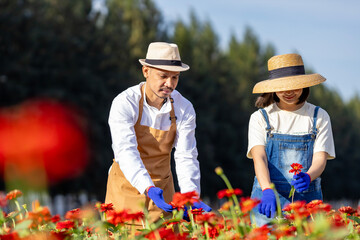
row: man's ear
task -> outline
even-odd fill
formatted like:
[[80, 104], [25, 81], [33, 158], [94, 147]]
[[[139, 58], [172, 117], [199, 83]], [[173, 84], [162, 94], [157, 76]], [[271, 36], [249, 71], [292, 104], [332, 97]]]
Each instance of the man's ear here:
[[144, 78], [146, 78], [147, 79], [149, 75], [150, 69], [150, 68], [144, 65], [143, 64], [142, 70]]

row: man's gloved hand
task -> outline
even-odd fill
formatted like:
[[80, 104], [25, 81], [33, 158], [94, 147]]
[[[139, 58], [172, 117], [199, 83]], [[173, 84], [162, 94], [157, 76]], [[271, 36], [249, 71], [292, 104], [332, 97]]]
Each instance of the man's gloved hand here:
[[293, 180], [291, 181], [291, 185], [293, 185], [295, 189], [299, 192], [302, 192], [308, 189], [311, 181], [311, 178], [309, 174], [308, 173], [300, 172], [300, 173], [293, 176]]
[[260, 203], [258, 206], [259, 212], [264, 215], [265, 215], [269, 218], [273, 218], [275, 216], [276, 210], [276, 198], [273, 190], [269, 188], [263, 190], [263, 195]]
[[163, 210], [167, 212], [172, 212], [173, 208], [170, 204], [168, 204], [164, 201], [163, 194], [163, 190], [157, 187], [150, 187], [147, 192], [147, 196], [151, 199], [152, 199], [156, 206]]
[[192, 206], [193, 209], [197, 209], [202, 208], [205, 212], [209, 212], [212, 211], [212, 208], [208, 206], [208, 205], [201, 201], [197, 202], [195, 202]]

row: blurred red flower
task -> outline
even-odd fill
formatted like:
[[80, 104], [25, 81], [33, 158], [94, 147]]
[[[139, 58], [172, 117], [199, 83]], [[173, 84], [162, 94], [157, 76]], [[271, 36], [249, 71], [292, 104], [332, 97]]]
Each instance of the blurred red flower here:
[[221, 199], [225, 197], [226, 197], [230, 198], [233, 195], [242, 195], [243, 193], [243, 191], [241, 189], [237, 188], [235, 189], [226, 189], [218, 191], [217, 196], [220, 200]]
[[146, 238], [150, 240], [156, 240], [160, 239], [165, 240], [183, 240], [187, 239], [188, 234], [186, 233], [181, 234], [177, 234], [172, 231], [172, 229], [161, 228], [159, 229], [158, 229], [149, 233], [150, 234], [145, 235], [145, 239]]
[[338, 211], [344, 213], [349, 214], [347, 215], [351, 215], [357, 212], [356, 211], [356, 210], [349, 206], [344, 206], [340, 208], [339, 207]]
[[78, 208], [71, 210], [67, 212], [66, 211], [65, 218], [65, 219], [72, 220], [82, 221], [80, 220], [82, 219], [81, 210]]
[[177, 192], [173, 195], [173, 199], [171, 203], [171, 205], [177, 208], [182, 208], [187, 204], [193, 205], [193, 203], [198, 202], [199, 202], [199, 197], [195, 190], [191, 192], [183, 193]]
[[25, 183], [31, 185], [40, 186], [44, 185], [44, 180], [50, 183], [55, 183], [67, 178], [71, 178], [82, 173], [84, 171], [89, 155], [87, 139], [85, 132], [85, 118], [82, 118], [80, 113], [71, 106], [62, 103], [47, 99], [38, 99], [25, 102], [19, 105], [7, 108], [0, 109], [0, 173], [7, 172], [6, 176], [13, 181], [20, 179]]
[[112, 203], [107, 203], [109, 204], [103, 203], [100, 205], [100, 211], [103, 212], [107, 212], [113, 210], [114, 210], [113, 205]]
[[56, 224], [56, 229], [60, 230], [65, 229], [70, 229], [74, 228], [75, 224], [73, 221], [67, 220], [66, 221], [58, 222]]
[[21, 239], [18, 234], [17, 232], [12, 232], [12, 233], [1, 235], [0, 234], [0, 239], [3, 240], [19, 240]]
[[108, 211], [106, 215], [106, 220], [110, 223], [116, 226], [120, 224], [122, 224], [126, 222], [129, 214], [127, 209], [120, 211], [111, 210], [113, 211]]
[[31, 212], [28, 213], [28, 218], [33, 221], [32, 222], [30, 226], [30, 228], [37, 228], [42, 225], [47, 224], [45, 223], [50, 222], [52, 217], [50, 211], [48, 207], [38, 207], [35, 211]]
[[22, 196], [24, 194], [19, 190], [16, 189], [11, 191], [6, 195], [6, 197], [8, 200], [12, 200]]
[[261, 202], [259, 199], [255, 199], [247, 197], [243, 197], [242, 199], [241, 197], [241, 201], [240, 204], [242, 212], [246, 213], [250, 211], [255, 207]]

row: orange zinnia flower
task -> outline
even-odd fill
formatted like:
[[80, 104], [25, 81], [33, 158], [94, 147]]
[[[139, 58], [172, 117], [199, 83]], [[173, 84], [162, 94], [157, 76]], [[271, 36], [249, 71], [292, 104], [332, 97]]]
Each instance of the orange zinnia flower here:
[[30, 226], [30, 228], [36, 228], [39, 226], [46, 224], [46, 223], [51, 221], [51, 216], [52, 218], [50, 211], [48, 207], [38, 207], [35, 211], [31, 212], [28, 213], [28, 218], [33, 221], [32, 222]]
[[193, 203], [198, 202], [199, 202], [199, 198], [198, 194], [194, 191], [191, 192], [183, 193], [176, 192], [173, 196], [172, 205], [177, 208], [181, 208], [185, 206], [184, 205], [188, 204], [193, 205]]
[[243, 191], [241, 189], [237, 188], [235, 189], [227, 189], [221, 190], [217, 193], [217, 197], [220, 199], [224, 198], [225, 196], [229, 198], [233, 195], [242, 195], [243, 193]]
[[247, 197], [243, 198], [241, 198], [241, 202], [240, 204], [242, 212], [244, 212], [245, 213], [250, 211], [261, 202], [260, 201], [259, 199], [254, 199]]
[[298, 163], [293, 163], [292, 165], [291, 163], [291, 168], [293, 169], [289, 170], [289, 173], [294, 173], [294, 175], [296, 175], [300, 173], [302, 168], [304, 167], [300, 164]]
[[71, 210], [67, 212], [66, 211], [65, 218], [65, 219], [74, 220], [80, 221], [82, 219], [81, 214], [81, 210], [78, 208]]
[[23, 195], [21, 191], [16, 189], [11, 191], [7, 194], [6, 198], [9, 200], [15, 199]]

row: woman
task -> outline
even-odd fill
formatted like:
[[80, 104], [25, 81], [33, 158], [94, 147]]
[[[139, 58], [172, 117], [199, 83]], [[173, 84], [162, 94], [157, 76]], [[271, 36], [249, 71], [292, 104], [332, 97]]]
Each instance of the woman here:
[[[291, 201], [289, 195], [292, 184], [295, 188], [294, 200], [304, 200], [308, 202], [315, 199], [322, 199], [320, 176], [325, 168], [327, 159], [335, 159], [335, 151], [331, 126], [330, 118], [326, 111], [307, 102], [309, 87], [325, 82], [325, 78], [319, 74], [306, 74], [301, 56], [297, 54], [285, 54], [270, 58], [268, 62], [269, 79], [256, 84], [252, 93], [263, 93], [258, 98], [255, 105], [260, 109], [251, 115], [249, 126], [249, 141], [247, 157], [253, 159], [256, 177], [255, 177], [251, 198], [261, 198], [261, 202], [255, 212], [255, 219], [258, 226], [268, 223], [276, 214], [276, 201], [274, 192], [269, 185], [274, 183], [279, 195], [282, 208]], [[300, 163], [303, 167], [302, 172], [295, 175], [289, 172], [292, 163]]]

